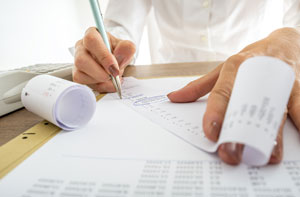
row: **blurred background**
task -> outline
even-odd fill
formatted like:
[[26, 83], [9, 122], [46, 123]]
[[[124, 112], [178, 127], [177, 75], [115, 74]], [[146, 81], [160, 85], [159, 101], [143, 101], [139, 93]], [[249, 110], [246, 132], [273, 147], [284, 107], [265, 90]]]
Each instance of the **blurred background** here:
[[[82, 38], [86, 29], [91, 26], [94, 26], [94, 21], [88, 0], [22, 0], [6, 1], [2, 0], [0, 3], [0, 11], [1, 15], [0, 20], [0, 70], [6, 70], [35, 64], [42, 63], [60, 63], [73, 62], [73, 58], [67, 48], [74, 46], [77, 40]], [[136, 62], [137, 65], [141, 65], [150, 64], [149, 45], [147, 37], [147, 28], [146, 26], [144, 32], [140, 46], [139, 56]], [[101, 9], [104, 16], [108, 0], [100, 0]]]

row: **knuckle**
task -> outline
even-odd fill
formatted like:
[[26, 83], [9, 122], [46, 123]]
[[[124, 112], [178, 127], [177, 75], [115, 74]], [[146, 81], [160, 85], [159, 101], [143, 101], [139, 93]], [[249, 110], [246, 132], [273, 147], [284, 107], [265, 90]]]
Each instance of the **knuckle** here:
[[74, 72], [72, 78], [73, 76], [73, 81], [76, 82], [81, 83], [81, 76], [79, 71], [76, 71]]
[[187, 87], [191, 87], [193, 91], [191, 93], [195, 95], [193, 96], [197, 95], [200, 95], [203, 91], [202, 87], [200, 85], [199, 87], [199, 83], [196, 79], [195, 81], [193, 81], [187, 84]]
[[75, 45], [75, 49], [76, 48], [82, 45], [82, 39], [80, 40], [78, 40]]
[[220, 87], [213, 89], [211, 94], [212, 96], [216, 96], [221, 97], [221, 98], [226, 100], [228, 102], [230, 98], [231, 94], [231, 89], [228, 85], [224, 85], [226, 86]]
[[239, 54], [237, 54], [230, 56], [228, 59], [228, 61], [234, 62], [238, 62], [244, 59], [243, 55]]
[[84, 69], [86, 62], [87, 62], [85, 57], [82, 55], [77, 55], [75, 58], [74, 63], [76, 68], [80, 70]]
[[97, 43], [97, 35], [93, 32], [89, 31], [91, 32], [87, 32], [83, 39], [83, 45], [88, 49], [93, 47], [91, 46], [93, 46], [96, 41]]
[[124, 40], [123, 43], [124, 41], [124, 45], [127, 50], [133, 53], [136, 51], [136, 47], [134, 43], [128, 40]]
[[226, 61], [225, 67], [226, 65], [226, 67], [230, 66], [231, 67], [238, 68], [242, 62], [246, 60], [246, 56], [242, 54], [237, 54], [232, 56], [230, 56]]
[[94, 26], [90, 26], [92, 27], [87, 27], [89, 28], [85, 31], [85, 35], [86, 34], [89, 32], [97, 30], [96, 29], [96, 27]]
[[103, 53], [100, 57], [99, 61], [100, 61], [101, 64], [105, 67], [112, 66], [110, 65], [114, 64], [114, 62], [111, 54], [107, 53]]

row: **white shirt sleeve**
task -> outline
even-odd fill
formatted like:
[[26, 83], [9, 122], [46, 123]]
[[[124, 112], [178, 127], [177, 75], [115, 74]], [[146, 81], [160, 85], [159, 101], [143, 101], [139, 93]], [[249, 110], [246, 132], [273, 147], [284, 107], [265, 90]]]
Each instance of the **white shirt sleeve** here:
[[106, 30], [116, 37], [125, 40], [129, 40], [136, 44], [137, 52], [143, 31], [143, 29], [147, 19], [147, 16], [151, 8], [152, 0], [121, 0], [123, 1], [117, 0], [110, 0], [107, 7], [105, 14], [104, 21], [106, 26]]
[[300, 0], [285, 0], [284, 11], [283, 25], [285, 26], [292, 27], [300, 27]]

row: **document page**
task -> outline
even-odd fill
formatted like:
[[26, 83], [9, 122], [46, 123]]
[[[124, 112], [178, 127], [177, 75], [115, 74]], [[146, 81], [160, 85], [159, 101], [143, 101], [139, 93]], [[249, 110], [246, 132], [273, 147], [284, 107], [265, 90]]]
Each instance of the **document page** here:
[[[244, 164], [233, 166], [226, 165], [214, 154], [205, 152], [172, 133], [163, 126], [158, 124], [144, 115], [138, 112], [114, 97], [114, 94], [109, 94], [97, 102], [95, 115], [85, 127], [74, 131], [62, 131], [53, 138], [17, 167], [0, 181], [0, 196], [16, 196], [29, 197], [52, 196], [80, 196], [93, 197], [108, 196], [115, 197], [148, 196], [201, 196], [205, 197], [218, 196], [284, 196], [297, 197], [300, 193], [300, 176], [299, 172], [300, 166], [300, 140], [299, 135], [289, 119], [285, 125], [284, 132], [284, 158], [280, 164], [261, 167], [250, 167]], [[132, 85], [139, 85], [144, 87], [140, 94], [148, 91], [148, 87], [155, 90], [157, 95], [164, 95], [183, 86], [195, 78], [164, 78], [166, 79], [132, 80]], [[201, 116], [205, 109], [205, 97], [194, 103], [182, 104], [167, 103], [168, 109], [179, 108], [183, 115], [176, 117], [178, 128], [182, 119], [188, 123], [196, 123], [187, 128], [201, 127]], [[191, 117], [191, 111], [194, 107], [198, 109], [199, 116]], [[160, 101], [166, 98], [158, 97], [156, 99]], [[124, 88], [129, 87], [124, 82]], [[140, 101], [136, 104], [142, 103], [147, 101]]]

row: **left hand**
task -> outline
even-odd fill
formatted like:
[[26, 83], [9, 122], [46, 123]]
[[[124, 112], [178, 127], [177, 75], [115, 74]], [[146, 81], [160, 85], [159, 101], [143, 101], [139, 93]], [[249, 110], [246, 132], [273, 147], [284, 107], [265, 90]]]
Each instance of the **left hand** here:
[[[296, 74], [296, 80], [286, 109], [299, 131], [300, 128], [300, 31], [292, 28], [283, 28], [275, 31], [264, 39], [247, 46], [243, 50], [229, 58], [215, 69], [203, 77], [196, 80], [181, 89], [168, 94], [168, 98], [173, 102], [192, 102], [205, 95], [211, 91], [208, 99], [205, 113], [203, 119], [203, 128], [206, 136], [209, 139], [216, 142], [218, 139], [233, 86], [236, 75], [240, 64], [248, 58], [255, 56], [270, 56], [278, 58], [289, 64], [294, 70]], [[232, 143], [226, 143], [219, 146], [218, 153], [219, 157], [225, 162], [229, 164], [236, 165], [240, 163], [242, 158], [243, 146], [242, 144]], [[277, 138], [277, 144], [274, 148], [269, 163], [278, 163], [282, 160], [283, 154], [283, 147], [282, 134], [283, 126], [287, 116], [285, 113]]]

